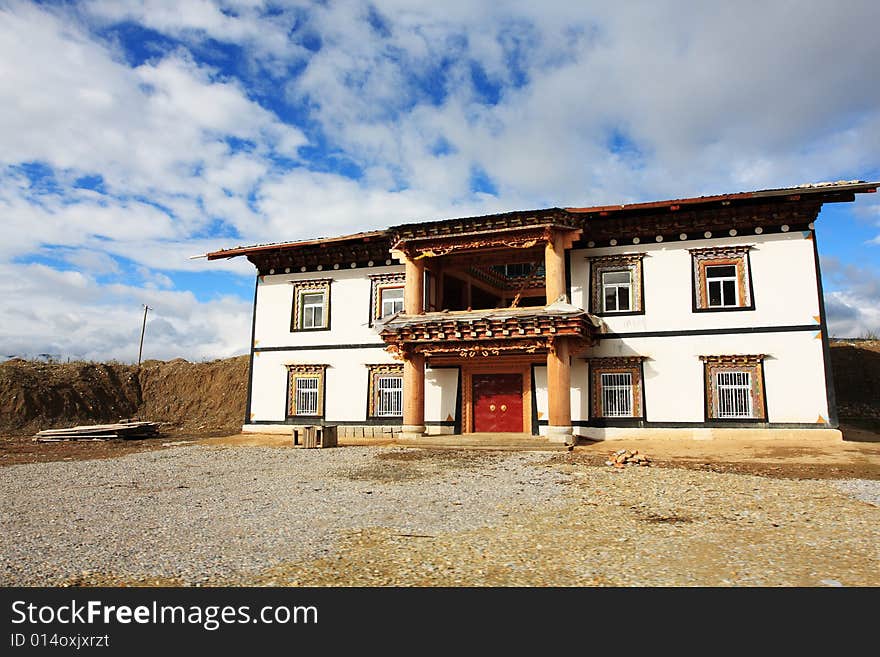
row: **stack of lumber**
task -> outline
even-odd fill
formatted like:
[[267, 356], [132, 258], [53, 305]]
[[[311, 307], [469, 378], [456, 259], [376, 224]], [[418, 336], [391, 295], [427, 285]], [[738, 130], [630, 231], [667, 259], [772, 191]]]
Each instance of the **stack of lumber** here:
[[127, 421], [115, 424], [97, 425], [84, 425], [61, 429], [44, 430], [37, 433], [33, 440], [37, 442], [53, 442], [71, 440], [106, 440], [115, 438], [136, 439], [151, 437], [158, 435], [159, 423], [144, 421]]

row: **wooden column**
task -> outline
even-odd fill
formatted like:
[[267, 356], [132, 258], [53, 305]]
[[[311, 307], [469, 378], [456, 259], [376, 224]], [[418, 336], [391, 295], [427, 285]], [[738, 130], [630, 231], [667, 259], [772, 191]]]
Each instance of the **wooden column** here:
[[403, 389], [404, 399], [402, 437], [417, 437], [423, 435], [425, 431], [424, 418], [425, 359], [423, 354], [408, 354], [404, 360], [403, 377]]
[[547, 375], [549, 420], [548, 437], [551, 442], [569, 443], [573, 442], [571, 418], [571, 400], [570, 347], [568, 339], [557, 339], [547, 356]]
[[552, 304], [561, 295], [566, 294], [565, 273], [565, 242], [564, 237], [559, 231], [554, 231], [548, 240], [545, 249], [545, 274], [546, 304]]
[[421, 314], [424, 310], [424, 275], [425, 263], [424, 259], [414, 260], [408, 257], [405, 260], [405, 283], [404, 306], [404, 313], [408, 315], [416, 315]]

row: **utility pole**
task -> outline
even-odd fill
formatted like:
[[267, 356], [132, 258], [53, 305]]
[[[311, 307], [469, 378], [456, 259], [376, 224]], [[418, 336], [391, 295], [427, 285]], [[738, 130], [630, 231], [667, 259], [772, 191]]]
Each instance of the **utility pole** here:
[[142, 330], [140, 338], [140, 342], [138, 360], [138, 367], [140, 367], [142, 358], [143, 344], [148, 311], [152, 309], [147, 305], [142, 303], [144, 310], [144, 314], [143, 321]]

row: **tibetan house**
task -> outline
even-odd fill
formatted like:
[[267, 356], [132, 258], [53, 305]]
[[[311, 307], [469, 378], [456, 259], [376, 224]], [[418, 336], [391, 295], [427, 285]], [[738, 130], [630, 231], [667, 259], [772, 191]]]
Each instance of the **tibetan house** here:
[[351, 435], [390, 433], [401, 438], [444, 433], [509, 433], [548, 436], [552, 441], [571, 442], [579, 436], [599, 439], [638, 434], [708, 436], [735, 431], [834, 430], [837, 425], [814, 222], [824, 204], [853, 201], [856, 194], [876, 191], [877, 183], [842, 182], [629, 205], [555, 208], [416, 223], [340, 237], [234, 248], [206, 254], [209, 260], [245, 256], [257, 269], [245, 431], [290, 431], [290, 425], [332, 424]]

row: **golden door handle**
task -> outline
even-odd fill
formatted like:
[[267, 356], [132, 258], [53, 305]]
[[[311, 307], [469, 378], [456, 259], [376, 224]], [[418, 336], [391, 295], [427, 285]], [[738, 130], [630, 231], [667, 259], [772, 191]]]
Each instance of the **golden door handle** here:
[[496, 410], [496, 406], [493, 404], [491, 404], [490, 407], [490, 411], [494, 412]]
[[502, 404], [501, 409], [503, 412], [507, 410], [507, 406]]

